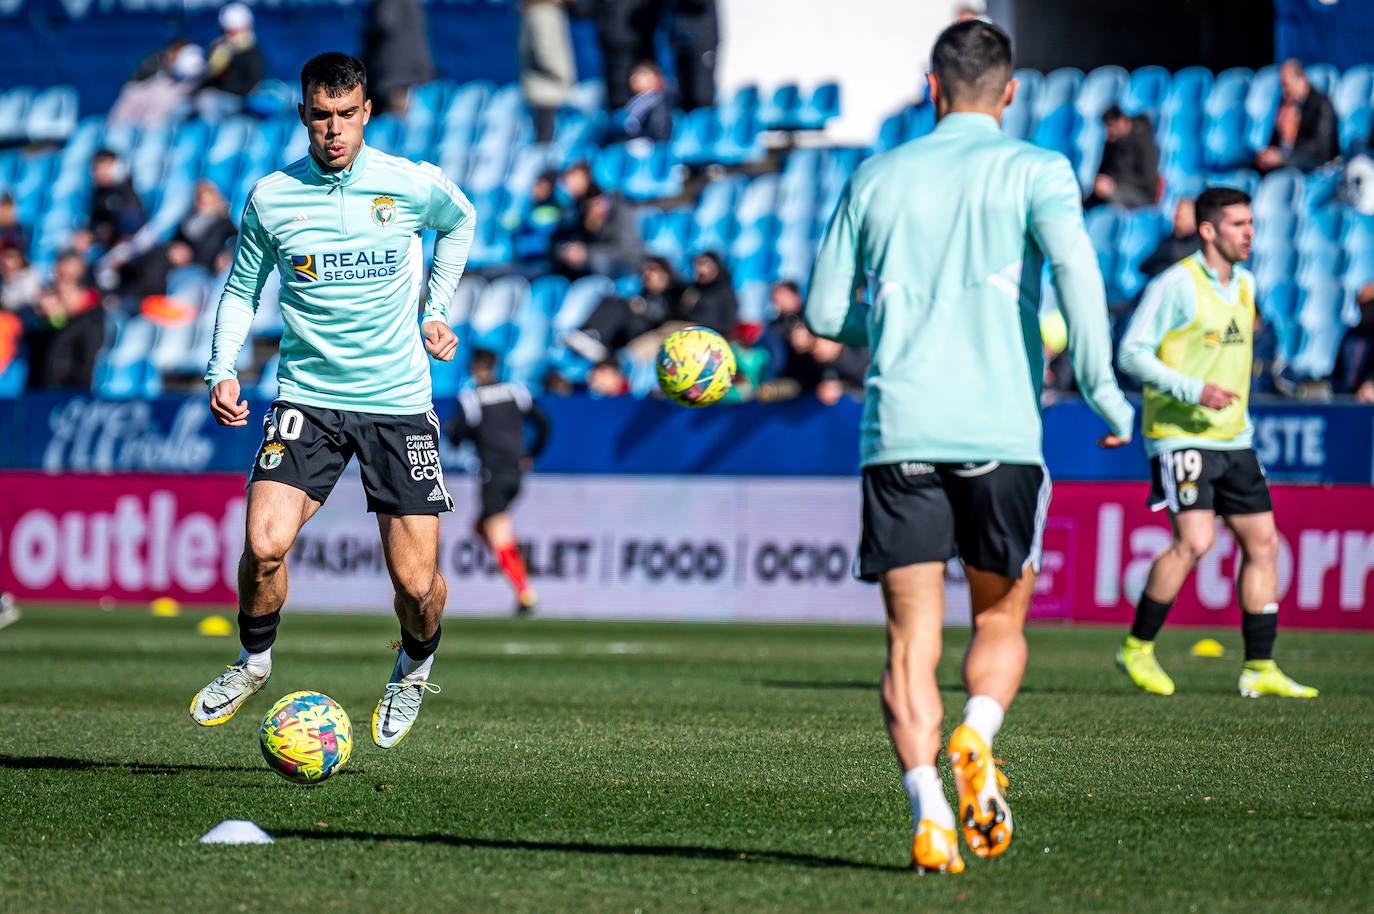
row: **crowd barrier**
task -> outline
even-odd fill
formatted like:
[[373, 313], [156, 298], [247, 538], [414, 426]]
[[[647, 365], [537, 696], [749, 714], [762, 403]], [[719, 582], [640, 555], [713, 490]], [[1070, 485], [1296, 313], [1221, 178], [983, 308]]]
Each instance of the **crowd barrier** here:
[[[544, 473], [635, 475], [848, 476], [857, 472], [860, 403], [847, 399], [828, 409], [811, 400], [687, 410], [658, 400], [576, 397], [543, 397], [539, 403], [552, 420], [553, 434], [537, 468]], [[39, 469], [54, 472], [246, 472], [261, 438], [257, 424], [267, 404], [253, 403], [249, 428], [228, 429], [215, 426], [202, 395], [151, 400], [101, 401], [86, 395], [31, 394], [15, 399], [0, 399], [0, 468]], [[1272, 481], [1299, 483], [1374, 484], [1374, 408], [1358, 405], [1310, 405], [1278, 402], [1251, 406], [1256, 421], [1256, 448]], [[1047, 466], [1056, 480], [1113, 481], [1148, 479], [1148, 467], [1139, 445], [1108, 451], [1093, 446], [1105, 426], [1080, 400], [1070, 400], [1046, 409], [1044, 443]], [[446, 468], [462, 469], [465, 455], [447, 444], [440, 450]], [[435, 406], [442, 422], [453, 415], [457, 403], [447, 400]]]

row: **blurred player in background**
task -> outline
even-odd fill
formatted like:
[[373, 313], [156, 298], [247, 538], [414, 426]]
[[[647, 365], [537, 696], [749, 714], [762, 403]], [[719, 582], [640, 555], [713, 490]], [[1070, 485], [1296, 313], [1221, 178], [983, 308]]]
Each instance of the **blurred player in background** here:
[[[447, 314], [473, 238], [476, 212], [465, 196], [437, 168], [367, 148], [363, 134], [370, 115], [365, 69], [356, 58], [333, 52], [313, 57], [303, 67], [300, 118], [309, 135], [309, 155], [258, 181], [244, 210], [233, 267], [219, 304], [207, 380], [212, 414], [220, 425], [244, 427], [250, 414], [233, 367], [270, 274], [281, 276], [280, 396], [264, 418], [264, 438], [249, 479], [245, 545], [238, 571], [240, 658], [194, 696], [190, 710], [199, 725], [221, 725], [268, 680], [274, 641], [289, 582], [285, 561], [300, 529], [325, 501], [348, 462], [358, 456], [369, 511], [375, 512], [400, 624], [401, 643], [390, 678], [373, 714], [372, 737], [380, 747], [393, 747], [411, 730], [425, 692], [439, 689], [428, 680], [448, 589], [438, 565], [439, 514], [453, 509], [438, 460], [439, 423], [434, 413], [427, 357], [450, 361], [458, 348]], [[417, 323], [422, 271], [420, 233], [427, 228], [438, 232], [422, 323]]]
[[[948, 745], [965, 841], [980, 858], [1001, 855], [1012, 838], [1012, 819], [991, 747], [1022, 680], [1028, 654], [1023, 629], [1038, 571], [1051, 482], [1043, 465], [1039, 396], [1044, 367], [1038, 320], [1042, 265], [1049, 262], [1066, 322], [1074, 372], [1084, 396], [1111, 429], [1099, 444], [1116, 447], [1130, 439], [1134, 413], [1113, 379], [1103, 280], [1083, 221], [1077, 178], [1064, 156], [1002, 135], [999, 118], [1014, 96], [1010, 40], [997, 26], [975, 19], [950, 26], [934, 44], [929, 87], [939, 121], [933, 133], [866, 161], [852, 177], [825, 232], [803, 316], [816, 335], [871, 350], [862, 424], [863, 524], [857, 564], [860, 578], [880, 582], [888, 621], [888, 658], [881, 689], [884, 714], [912, 807], [914, 868], [948, 872], [963, 870], [954, 821], [936, 766], [944, 711], [934, 672], [941, 653], [946, 561], [958, 555], [967, 569], [974, 632], [962, 666], [969, 701]], [[854, 296], [866, 281], [869, 296]]]
[[1278, 625], [1278, 537], [1267, 480], [1252, 445], [1253, 427], [1248, 411], [1255, 322], [1254, 277], [1239, 264], [1248, 259], [1255, 231], [1248, 194], [1219, 186], [1202, 192], [1194, 206], [1203, 249], [1170, 267], [1149, 284], [1129, 324], [1119, 354], [1120, 368], [1144, 384], [1143, 433], [1152, 468], [1151, 508], [1168, 509], [1175, 539], [1153, 561], [1131, 630], [1116, 655], [1117, 664], [1143, 691], [1172, 695], [1176, 686], [1154, 658], [1154, 640], [1188, 575], [1215, 542], [1217, 516], [1225, 521], [1241, 548], [1238, 590], [1246, 659], [1238, 682], [1241, 695], [1312, 698], [1318, 690], [1292, 681], [1271, 659]]
[[[520, 491], [523, 477], [546, 446], [550, 424], [524, 384], [497, 381], [497, 354], [487, 349], [475, 349], [470, 359], [470, 370], [475, 386], [459, 393], [459, 412], [447, 428], [455, 443], [470, 439], [474, 443], [480, 463], [480, 510], [473, 530], [490, 550], [515, 591], [517, 616], [531, 614], [538, 601], [537, 593], [529, 583], [526, 567], [518, 545], [509, 508]], [[525, 435], [527, 421], [535, 427], [535, 437], [527, 450]]]

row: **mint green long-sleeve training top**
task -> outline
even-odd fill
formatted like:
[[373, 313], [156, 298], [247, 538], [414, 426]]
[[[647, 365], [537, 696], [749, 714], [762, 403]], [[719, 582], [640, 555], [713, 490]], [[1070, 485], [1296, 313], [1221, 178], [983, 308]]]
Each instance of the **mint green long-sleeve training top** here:
[[234, 362], [247, 337], [264, 285], [274, 270], [280, 275], [283, 331], [279, 365], [279, 397], [302, 405], [393, 415], [420, 414], [433, 408], [428, 359], [417, 315], [423, 280], [422, 230], [438, 232], [422, 321], [449, 321], [448, 310], [467, 259], [476, 223], [475, 209], [466, 197], [435, 165], [392, 156], [364, 145], [348, 171], [326, 172], [310, 154], [257, 182], [244, 209], [233, 266], [219, 303], [210, 362], [204, 379], [210, 387], [235, 375]]
[[861, 430], [861, 463], [866, 466], [907, 461], [1041, 463], [1043, 458], [1039, 395], [1043, 380], [1043, 353], [1038, 318], [1044, 264], [1049, 263], [1066, 324], [1075, 377], [1086, 400], [1117, 436], [1130, 437], [1135, 412], [1114, 379], [1103, 280], [1082, 216], [1080, 188], [1064, 156], [1003, 135], [995, 118], [980, 113], [954, 113], [942, 118], [932, 133], [865, 161], [854, 173], [827, 228], [814, 268], [804, 311], [805, 322], [819, 336], [871, 349]]

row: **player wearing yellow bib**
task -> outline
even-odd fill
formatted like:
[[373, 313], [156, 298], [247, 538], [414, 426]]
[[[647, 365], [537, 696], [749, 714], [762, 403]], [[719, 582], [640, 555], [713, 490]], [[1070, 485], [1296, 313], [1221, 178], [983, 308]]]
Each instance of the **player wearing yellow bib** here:
[[1189, 573], [1214, 544], [1217, 517], [1221, 516], [1241, 548], [1238, 590], [1246, 657], [1238, 684], [1242, 696], [1316, 697], [1317, 690], [1291, 680], [1271, 659], [1278, 623], [1278, 537], [1267, 480], [1252, 445], [1253, 429], [1248, 412], [1255, 316], [1254, 279], [1240, 264], [1249, 257], [1254, 231], [1249, 195], [1233, 188], [1210, 188], [1197, 198], [1196, 211], [1202, 250], [1174, 265], [1150, 283], [1127, 329], [1117, 360], [1122, 370], [1144, 384], [1142, 427], [1153, 476], [1151, 508], [1169, 510], [1174, 535], [1172, 544], [1153, 560], [1131, 630], [1115, 657], [1135, 685], [1152, 694], [1171, 695], [1176, 687], [1154, 657], [1154, 640]]

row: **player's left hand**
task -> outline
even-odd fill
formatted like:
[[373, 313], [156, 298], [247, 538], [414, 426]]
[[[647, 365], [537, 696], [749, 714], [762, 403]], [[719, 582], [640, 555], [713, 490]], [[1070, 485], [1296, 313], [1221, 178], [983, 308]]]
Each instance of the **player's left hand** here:
[[445, 322], [439, 321], [429, 321], [424, 323], [422, 329], [427, 352], [433, 357], [441, 361], [451, 361], [456, 353], [458, 344], [457, 336]]
[[1119, 448], [1130, 443], [1131, 439], [1129, 436], [1123, 437], [1110, 433], [1099, 439], [1097, 443], [1099, 447], [1107, 449]]

